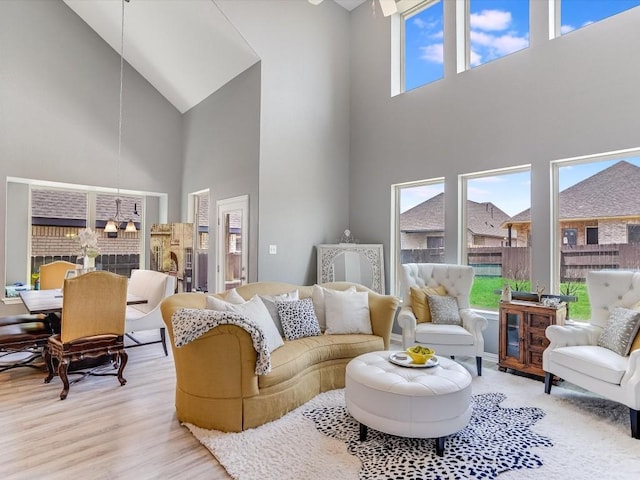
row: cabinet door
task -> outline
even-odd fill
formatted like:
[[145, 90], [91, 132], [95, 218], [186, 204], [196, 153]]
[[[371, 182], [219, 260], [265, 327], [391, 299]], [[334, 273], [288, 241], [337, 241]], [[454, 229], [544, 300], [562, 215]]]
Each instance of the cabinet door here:
[[522, 359], [521, 332], [523, 321], [523, 312], [516, 310], [505, 309], [503, 313], [501, 343], [501, 360], [511, 360], [521, 363]]

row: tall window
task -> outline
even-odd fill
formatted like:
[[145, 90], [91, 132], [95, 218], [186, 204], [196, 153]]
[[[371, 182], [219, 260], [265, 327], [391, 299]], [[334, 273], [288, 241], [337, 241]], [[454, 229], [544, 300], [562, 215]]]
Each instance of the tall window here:
[[556, 0], [559, 4], [559, 9], [556, 8], [555, 12], [559, 12], [559, 17], [555, 23], [556, 30], [555, 35], [560, 36], [620, 13], [640, 5], [640, 0]]
[[399, 277], [400, 265], [407, 263], [444, 263], [444, 255], [445, 214], [444, 205], [444, 179], [434, 179], [395, 185], [392, 187], [394, 202], [392, 206], [394, 221], [392, 236], [392, 249], [391, 276], [392, 288], [396, 293], [400, 292]]
[[138, 232], [125, 232], [126, 223], [129, 219], [133, 220], [139, 231], [142, 214], [142, 196], [120, 195], [122, 220], [121, 228], [116, 238], [104, 232], [104, 227], [108, 219], [114, 216], [116, 212], [115, 195], [75, 190], [34, 187], [31, 192], [31, 272], [37, 274], [41, 265], [56, 260], [65, 260], [74, 263], [79, 261], [80, 249], [77, 236], [80, 229], [90, 227], [99, 234], [98, 245], [101, 253], [96, 259], [97, 268], [129, 276], [131, 269], [140, 267], [140, 250], [141, 236]]
[[420, 3], [402, 14], [402, 21], [404, 46], [403, 50], [404, 66], [404, 90], [408, 91], [443, 78], [444, 74], [443, 55], [443, 2], [439, 0], [430, 0]]
[[595, 158], [561, 161], [554, 164], [557, 188], [556, 195], [557, 200], [555, 221], [556, 225], [555, 257], [558, 263], [556, 272], [560, 286], [560, 293], [577, 297], [577, 302], [569, 304], [571, 319], [589, 319], [590, 312], [585, 283], [587, 271], [606, 269], [640, 269], [640, 200], [636, 192], [640, 179], [640, 156], [609, 155]]
[[523, 49], [529, 47], [529, 0], [468, 0], [469, 9], [468, 28], [468, 37], [469, 41], [467, 55], [467, 62], [469, 67], [474, 67], [502, 57]]
[[465, 198], [463, 234], [467, 263], [474, 267], [475, 278], [469, 301], [473, 307], [485, 309], [498, 309], [499, 297], [494, 292], [500, 289], [504, 283], [509, 283], [514, 290], [530, 291], [531, 201], [530, 188], [530, 171], [527, 167], [487, 173], [463, 175], [463, 190]]

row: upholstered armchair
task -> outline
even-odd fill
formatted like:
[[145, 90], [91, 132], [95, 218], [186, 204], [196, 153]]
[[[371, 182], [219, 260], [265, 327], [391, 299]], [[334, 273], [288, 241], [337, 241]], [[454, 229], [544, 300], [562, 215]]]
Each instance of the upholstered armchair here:
[[[470, 310], [469, 297], [474, 277], [473, 267], [462, 265], [423, 263], [418, 264], [402, 264], [401, 278], [403, 305], [398, 315], [398, 322], [402, 330], [404, 349], [416, 343], [426, 345], [435, 350], [437, 354], [454, 357], [456, 355], [476, 357], [477, 375], [481, 377], [482, 357], [484, 350], [483, 330], [488, 326], [487, 319]], [[416, 313], [421, 305], [412, 305], [412, 288], [414, 289], [413, 296], [428, 289], [440, 296], [454, 297], [457, 303], [458, 313], [461, 320], [461, 325], [439, 323], [435, 312], [430, 313], [435, 317], [429, 321], [420, 321]]]
[[640, 439], [640, 433], [638, 425], [640, 406], [640, 339], [629, 338], [627, 343], [630, 353], [612, 351], [611, 346], [602, 346], [601, 333], [610, 329], [609, 322], [619, 323], [619, 314], [616, 307], [634, 310], [639, 308], [640, 296], [640, 271], [588, 271], [586, 282], [591, 310], [591, 319], [587, 322], [571, 322], [563, 326], [555, 325], [547, 327], [546, 335], [550, 343], [543, 353], [543, 368], [545, 372], [545, 393], [550, 394], [554, 375], [578, 386], [629, 407], [631, 423], [631, 434], [633, 438]]
[[[133, 269], [129, 280], [127, 292], [146, 299], [147, 303], [126, 306], [125, 332], [128, 338], [135, 343], [129, 346], [138, 346], [161, 343], [166, 357], [168, 353], [166, 342], [166, 330], [160, 309], [160, 305], [163, 300], [175, 292], [176, 278], [161, 272], [150, 270], [143, 270]], [[161, 337], [157, 340], [142, 342], [132, 334], [146, 330], [159, 330]]]

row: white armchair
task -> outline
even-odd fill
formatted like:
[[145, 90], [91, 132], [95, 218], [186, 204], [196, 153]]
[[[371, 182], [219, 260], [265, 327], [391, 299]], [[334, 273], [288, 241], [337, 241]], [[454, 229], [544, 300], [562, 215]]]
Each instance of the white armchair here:
[[[484, 350], [484, 340], [482, 332], [487, 327], [488, 323], [486, 319], [471, 310], [469, 306], [469, 296], [474, 277], [473, 267], [462, 265], [423, 263], [418, 264], [402, 264], [401, 280], [403, 299], [403, 305], [398, 315], [398, 322], [402, 330], [404, 349], [416, 343], [424, 344], [435, 350], [437, 354], [454, 357], [456, 355], [476, 357], [477, 375], [481, 377], [482, 357]], [[442, 286], [446, 289], [447, 295], [455, 297], [457, 301], [463, 326], [438, 324], [431, 322], [418, 323], [411, 304], [411, 287], [423, 288]]]
[[627, 356], [622, 356], [607, 348], [598, 346], [598, 339], [608, 321], [612, 309], [616, 307], [633, 308], [640, 302], [640, 272], [624, 271], [588, 271], [586, 283], [591, 309], [591, 318], [589, 322], [573, 322], [564, 326], [554, 325], [547, 327], [546, 335], [550, 343], [543, 353], [543, 368], [545, 372], [545, 393], [550, 394], [554, 375], [583, 388], [630, 407], [631, 433], [633, 438], [640, 439], [638, 424], [640, 407], [640, 349], [633, 351]]
[[[160, 272], [149, 270], [132, 270], [131, 276], [128, 283], [128, 293], [147, 299], [148, 303], [127, 306], [125, 322], [125, 328], [126, 336], [134, 342], [134, 346], [146, 345], [156, 343], [162, 343], [165, 355], [168, 355], [165, 325], [160, 310], [160, 305], [163, 299], [173, 294], [175, 290], [176, 278]], [[154, 329], [160, 329], [160, 340], [148, 342], [141, 342], [132, 335], [135, 332]]]

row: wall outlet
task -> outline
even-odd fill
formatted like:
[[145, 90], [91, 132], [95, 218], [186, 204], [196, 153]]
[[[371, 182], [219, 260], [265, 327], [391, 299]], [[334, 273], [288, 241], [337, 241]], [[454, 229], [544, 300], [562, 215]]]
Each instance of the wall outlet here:
[[277, 245], [269, 245], [269, 254], [275, 255], [276, 253], [277, 255]]

